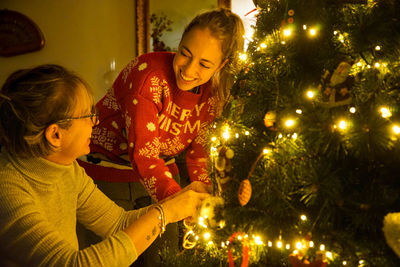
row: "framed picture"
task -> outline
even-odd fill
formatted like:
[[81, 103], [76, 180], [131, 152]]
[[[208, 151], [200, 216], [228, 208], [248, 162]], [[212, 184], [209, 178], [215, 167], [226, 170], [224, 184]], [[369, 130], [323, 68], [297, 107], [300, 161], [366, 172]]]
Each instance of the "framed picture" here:
[[212, 8], [220, 7], [231, 8], [230, 0], [205, 0], [201, 1], [195, 0], [178, 1], [168, 0], [135, 0], [136, 5], [135, 9], [136, 15], [136, 25], [137, 55], [139, 55], [153, 51], [176, 51], [185, 26], [199, 13], [203, 10], [214, 9]]

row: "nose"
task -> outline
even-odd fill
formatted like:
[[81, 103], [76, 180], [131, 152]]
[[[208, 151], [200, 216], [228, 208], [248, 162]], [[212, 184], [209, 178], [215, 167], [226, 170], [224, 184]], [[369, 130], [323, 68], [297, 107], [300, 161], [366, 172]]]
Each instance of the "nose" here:
[[197, 69], [196, 65], [194, 61], [195, 60], [189, 60], [184, 66], [182, 69], [184, 75], [191, 78], [195, 78], [198, 70]]

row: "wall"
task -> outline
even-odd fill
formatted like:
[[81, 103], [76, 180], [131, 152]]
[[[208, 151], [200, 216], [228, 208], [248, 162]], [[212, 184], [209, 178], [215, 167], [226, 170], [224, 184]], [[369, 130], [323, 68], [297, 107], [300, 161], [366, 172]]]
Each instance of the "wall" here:
[[60, 64], [80, 74], [93, 88], [97, 100], [103, 96], [108, 87], [106, 74], [110, 69], [111, 62], [115, 61], [116, 72], [120, 71], [135, 55], [135, 19], [134, 10], [135, 0], [16, 0], [0, 0], [0, 9], [8, 9], [20, 12], [32, 19], [41, 29], [45, 37], [45, 47], [39, 51], [12, 57], [0, 57], [0, 84], [2, 85], [9, 74], [15, 70], [40, 64], [49, 63]]

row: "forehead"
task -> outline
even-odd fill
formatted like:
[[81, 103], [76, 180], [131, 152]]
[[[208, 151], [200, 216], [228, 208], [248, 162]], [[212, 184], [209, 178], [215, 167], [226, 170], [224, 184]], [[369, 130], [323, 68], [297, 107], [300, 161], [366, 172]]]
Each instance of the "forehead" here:
[[185, 47], [191, 52], [193, 56], [208, 60], [217, 62], [221, 61], [223, 56], [222, 53], [222, 41], [218, 39], [213, 36], [208, 28], [201, 28], [195, 27], [186, 33], [181, 42], [179, 47]]
[[77, 113], [79, 114], [88, 111], [90, 111], [92, 107], [94, 104], [94, 100], [92, 95], [88, 89], [85, 85], [80, 83], [77, 87], [75, 98], [75, 109], [74, 107], [75, 112], [73, 113]]

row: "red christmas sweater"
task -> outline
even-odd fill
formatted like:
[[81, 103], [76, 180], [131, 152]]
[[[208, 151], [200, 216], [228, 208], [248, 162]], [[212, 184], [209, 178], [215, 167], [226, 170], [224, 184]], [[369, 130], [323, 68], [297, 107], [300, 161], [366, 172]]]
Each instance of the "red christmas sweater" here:
[[124, 162], [123, 158], [129, 155], [129, 159], [133, 168], [132, 181], [140, 181], [154, 200], [159, 201], [177, 192], [181, 189], [172, 176], [163, 158], [177, 155], [186, 150], [186, 163], [191, 181], [201, 181], [208, 184], [210, 183], [206, 167], [208, 154], [205, 150], [205, 133], [206, 129], [215, 116], [217, 98], [211, 95], [211, 82], [200, 86], [198, 94], [181, 90], [177, 87], [172, 64], [175, 53], [161, 52], [156, 52], [140, 56], [131, 61], [119, 75], [112, 88], [96, 105], [99, 110], [100, 124], [94, 127], [92, 135], [91, 152], [104, 154], [114, 162]]

